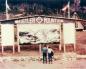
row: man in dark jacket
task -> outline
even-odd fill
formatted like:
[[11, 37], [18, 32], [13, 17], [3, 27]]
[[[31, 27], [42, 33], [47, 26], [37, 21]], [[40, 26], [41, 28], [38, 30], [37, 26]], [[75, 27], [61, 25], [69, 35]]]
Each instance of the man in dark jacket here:
[[43, 57], [43, 63], [47, 63], [47, 47], [45, 45], [42, 49]]

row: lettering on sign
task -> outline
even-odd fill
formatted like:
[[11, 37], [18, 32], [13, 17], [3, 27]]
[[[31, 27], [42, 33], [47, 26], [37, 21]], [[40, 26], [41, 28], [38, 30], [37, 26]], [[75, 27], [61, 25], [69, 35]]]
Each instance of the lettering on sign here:
[[64, 20], [55, 18], [43, 17], [32, 17], [34, 18], [29, 18], [16, 20], [15, 21], [16, 24], [54, 24], [64, 22], [62, 21]]

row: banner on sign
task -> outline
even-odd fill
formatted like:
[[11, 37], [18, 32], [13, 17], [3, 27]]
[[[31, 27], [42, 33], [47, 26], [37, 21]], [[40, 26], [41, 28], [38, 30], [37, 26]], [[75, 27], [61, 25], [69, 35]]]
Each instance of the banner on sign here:
[[1, 24], [1, 45], [4, 46], [9, 46], [14, 45], [14, 25], [12, 24]]
[[63, 34], [64, 40], [64, 44], [68, 44], [75, 43], [75, 24], [73, 23], [64, 23], [63, 26]]
[[30, 44], [28, 43], [32, 44], [45, 43], [51, 43], [56, 42], [60, 42], [60, 25], [50, 24], [18, 24], [17, 26], [19, 35], [18, 40], [19, 38], [19, 44]]

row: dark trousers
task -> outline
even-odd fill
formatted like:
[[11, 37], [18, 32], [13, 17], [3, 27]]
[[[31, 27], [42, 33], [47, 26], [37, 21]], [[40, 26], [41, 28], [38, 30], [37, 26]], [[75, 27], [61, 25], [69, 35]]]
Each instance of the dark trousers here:
[[48, 59], [49, 63], [52, 63], [52, 54], [50, 53], [48, 53]]
[[47, 63], [47, 53], [43, 53], [43, 63]]

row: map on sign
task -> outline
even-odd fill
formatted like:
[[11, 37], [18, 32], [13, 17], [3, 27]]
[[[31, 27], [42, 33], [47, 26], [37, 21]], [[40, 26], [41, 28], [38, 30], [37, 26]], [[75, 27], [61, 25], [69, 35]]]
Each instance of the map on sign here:
[[17, 26], [18, 30], [19, 38], [18, 36], [19, 42], [19, 44], [32, 44], [45, 43], [49, 43], [60, 42], [60, 26], [58, 23], [57, 25], [53, 24], [19, 24], [17, 25], [18, 27]]

